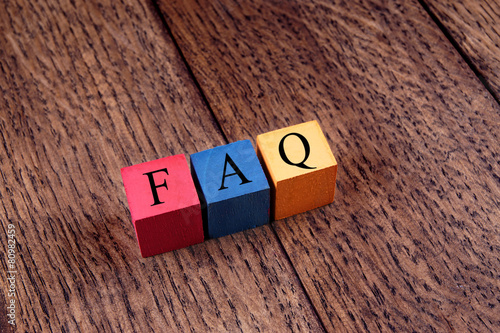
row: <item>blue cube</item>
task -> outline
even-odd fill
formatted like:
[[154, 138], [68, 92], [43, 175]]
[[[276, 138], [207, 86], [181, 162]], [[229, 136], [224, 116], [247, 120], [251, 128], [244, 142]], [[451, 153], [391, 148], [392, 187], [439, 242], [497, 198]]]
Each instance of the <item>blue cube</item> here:
[[270, 188], [266, 177], [250, 141], [244, 140], [192, 154], [191, 159], [191, 172], [198, 191], [202, 208], [205, 234], [206, 238], [216, 238], [263, 225], [269, 222], [270, 196]]

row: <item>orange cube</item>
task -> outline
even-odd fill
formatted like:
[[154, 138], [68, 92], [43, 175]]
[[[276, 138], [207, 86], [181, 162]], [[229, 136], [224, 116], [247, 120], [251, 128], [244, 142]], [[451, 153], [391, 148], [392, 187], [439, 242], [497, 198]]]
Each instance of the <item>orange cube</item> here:
[[333, 202], [337, 169], [337, 162], [319, 125], [316, 121], [311, 121], [262, 134], [257, 136], [257, 153], [267, 177], [271, 187], [271, 206], [273, 219], [277, 220], [307, 211]]

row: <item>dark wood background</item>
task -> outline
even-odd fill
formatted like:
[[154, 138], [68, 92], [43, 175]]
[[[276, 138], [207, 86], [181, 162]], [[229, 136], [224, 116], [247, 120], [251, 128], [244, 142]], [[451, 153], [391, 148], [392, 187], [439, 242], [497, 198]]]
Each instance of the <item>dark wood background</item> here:
[[[7, 224], [16, 225], [16, 330], [31, 332], [141, 332], [154, 331], [333, 332], [352, 331], [500, 332], [500, 27], [500, 5], [495, 0], [323, 1], [143, 0], [139, 1], [23, 0], [0, 3], [0, 210], [2, 255], [0, 259], [0, 331], [13, 331], [7, 321]], [[251, 230], [146, 259], [140, 257], [120, 175], [121, 167], [180, 153], [189, 154], [245, 138], [254, 141], [257, 134], [314, 119], [320, 123], [339, 165], [335, 203]]]

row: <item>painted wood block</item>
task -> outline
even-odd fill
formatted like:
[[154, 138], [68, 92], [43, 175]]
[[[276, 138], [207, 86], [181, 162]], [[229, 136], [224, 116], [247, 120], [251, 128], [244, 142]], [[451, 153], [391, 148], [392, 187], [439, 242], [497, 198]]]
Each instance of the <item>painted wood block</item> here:
[[272, 217], [277, 220], [325, 205], [333, 202], [337, 169], [337, 163], [319, 125], [316, 121], [311, 121], [262, 134], [257, 136], [257, 153], [261, 161], [271, 186], [271, 199]]
[[199, 192], [203, 210], [206, 236], [210, 238], [216, 238], [259, 226], [269, 222], [270, 196], [270, 190], [269, 185], [250, 140], [244, 140], [196, 153], [191, 155], [191, 171]]
[[146, 257], [170, 251], [203, 242], [204, 238], [201, 207], [195, 186], [190, 174], [189, 166], [184, 155], [181, 154], [122, 168], [121, 172], [131, 215], [142, 257]]

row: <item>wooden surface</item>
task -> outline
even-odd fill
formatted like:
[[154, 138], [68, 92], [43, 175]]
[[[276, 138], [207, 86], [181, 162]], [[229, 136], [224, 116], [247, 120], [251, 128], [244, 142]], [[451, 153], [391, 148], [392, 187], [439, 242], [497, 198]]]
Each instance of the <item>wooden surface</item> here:
[[[2, 221], [1, 244], [5, 243], [7, 222], [15, 223], [17, 230], [18, 296], [17, 331], [40, 332], [225, 331], [284, 330], [288, 327], [304, 331], [321, 330], [321, 325], [272, 229], [268, 226], [148, 259], [141, 257], [130, 218], [120, 174], [121, 167], [179, 153], [191, 153], [226, 143], [223, 138], [152, 6], [148, 4], [106, 2], [69, 1], [56, 4], [25, 2], [23, 6], [5, 5], [0, 9], [1, 91], [1, 204], [0, 217]], [[1, 260], [2, 309], [6, 299], [6, 260]], [[2, 332], [9, 326], [2, 310]]]
[[[284, 2], [280, 1], [130, 1], [45, 1], [2, 3], [0, 10], [0, 243], [5, 244], [8, 223], [17, 226], [17, 330], [33, 332], [262, 331], [460, 331], [495, 332], [500, 330], [500, 182], [499, 143], [500, 106], [422, 5], [416, 1]], [[275, 223], [144, 260], [139, 253], [120, 176], [121, 167], [180, 153], [189, 154], [237, 140], [254, 140], [257, 134], [313, 119], [318, 120], [339, 163], [335, 203]], [[7, 308], [7, 267], [5, 254], [0, 261], [0, 308]], [[5, 313], [0, 312], [0, 331], [10, 330]]]
[[228, 139], [232, 140], [316, 118], [330, 142], [339, 164], [336, 199], [332, 205], [273, 224], [323, 324], [328, 331], [388, 330], [407, 331], [417, 329], [432, 331], [499, 330], [500, 265], [499, 218], [499, 138], [500, 108], [418, 3], [405, 1], [373, 2], [357, 1], [328, 3], [317, 1], [283, 3], [279, 1], [179, 1], [160, 1], [160, 7]]
[[431, 14], [435, 16], [438, 21], [463, 53], [465, 58], [470, 61], [472, 65], [484, 79], [485, 84], [490, 90], [497, 100], [500, 100], [500, 28], [498, 23], [500, 20], [500, 2], [492, 0], [478, 0], [446, 1], [424, 0], [424, 4], [428, 6]]

